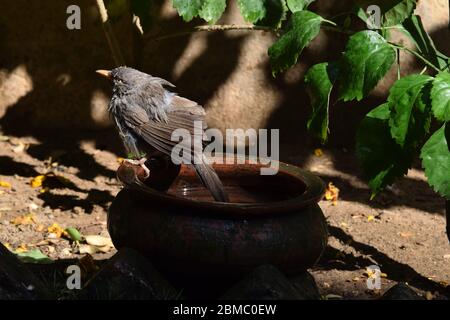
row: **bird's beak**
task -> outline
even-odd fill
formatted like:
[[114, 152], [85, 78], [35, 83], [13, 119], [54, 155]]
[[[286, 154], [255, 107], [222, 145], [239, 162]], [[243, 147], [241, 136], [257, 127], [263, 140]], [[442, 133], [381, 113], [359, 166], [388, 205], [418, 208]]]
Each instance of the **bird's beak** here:
[[96, 70], [96, 74], [97, 73], [109, 79], [111, 79], [111, 72], [107, 70]]

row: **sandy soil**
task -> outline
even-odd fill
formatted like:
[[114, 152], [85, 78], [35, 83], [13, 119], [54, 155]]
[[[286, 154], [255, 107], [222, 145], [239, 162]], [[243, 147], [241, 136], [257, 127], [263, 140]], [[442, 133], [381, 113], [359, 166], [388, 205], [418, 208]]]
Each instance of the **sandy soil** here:
[[[370, 193], [359, 172], [353, 152], [345, 150], [323, 149], [323, 155], [317, 157], [312, 150], [300, 155], [285, 157], [286, 161], [297, 164], [318, 174], [326, 183], [331, 182], [340, 190], [338, 203], [324, 200], [319, 203], [328, 220], [330, 233], [329, 246], [318, 265], [311, 270], [324, 297], [334, 295], [348, 299], [376, 298], [397, 282], [407, 282], [428, 298], [442, 298], [450, 296], [448, 285], [450, 281], [450, 246], [445, 233], [444, 201], [430, 189], [420, 168], [411, 169], [406, 177], [374, 200], [369, 202]], [[64, 228], [75, 227], [84, 235], [96, 234], [107, 236], [106, 219], [107, 208], [121, 187], [114, 175], [118, 164], [118, 155], [122, 155], [116, 135], [108, 133], [96, 133], [95, 141], [54, 136], [50, 138], [12, 137], [0, 136], [0, 181], [11, 183], [11, 187], [0, 187], [0, 241], [14, 250], [21, 246], [29, 249], [38, 248], [53, 259], [81, 258], [77, 248], [64, 238], [49, 239], [48, 227], [55, 222]], [[383, 275], [381, 291], [367, 290], [365, 268], [375, 264], [380, 266]], [[42, 186], [32, 187], [30, 182], [34, 177], [51, 172]], [[31, 213], [33, 218], [26, 224], [15, 224], [13, 219]], [[94, 254], [94, 259], [106, 259], [116, 252], [113, 248], [107, 252]]]

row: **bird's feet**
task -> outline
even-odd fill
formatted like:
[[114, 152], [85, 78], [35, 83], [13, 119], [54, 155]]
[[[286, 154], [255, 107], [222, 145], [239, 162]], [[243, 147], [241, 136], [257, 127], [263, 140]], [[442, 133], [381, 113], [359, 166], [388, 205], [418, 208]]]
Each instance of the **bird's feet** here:
[[145, 172], [145, 176], [144, 179], [147, 179], [150, 175], [150, 171], [146, 165], [145, 166], [145, 162], [148, 160], [144, 157], [138, 160], [134, 159], [125, 159], [123, 160], [129, 163], [134, 165], [138, 165], [142, 167], [142, 168]]

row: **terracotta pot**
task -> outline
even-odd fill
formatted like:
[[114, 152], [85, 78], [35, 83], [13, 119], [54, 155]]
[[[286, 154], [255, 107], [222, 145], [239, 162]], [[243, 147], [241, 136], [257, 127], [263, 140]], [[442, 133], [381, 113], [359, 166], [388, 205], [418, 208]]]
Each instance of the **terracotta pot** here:
[[108, 218], [108, 229], [116, 247], [131, 247], [148, 257], [155, 266], [170, 273], [183, 274], [190, 276], [227, 277], [239, 276], [262, 264], [272, 264], [288, 275], [298, 273], [314, 265], [319, 259], [327, 244], [327, 230], [325, 218], [317, 202], [323, 197], [324, 185], [320, 179], [311, 173], [291, 165], [280, 163], [279, 172], [272, 176], [260, 176], [261, 165], [247, 163], [239, 165], [214, 165], [229, 194], [231, 203], [214, 202], [207, 191], [200, 183], [193, 170], [188, 166], [182, 165], [178, 176], [166, 193], [152, 189], [145, 193], [124, 188], [117, 196], [110, 207]]

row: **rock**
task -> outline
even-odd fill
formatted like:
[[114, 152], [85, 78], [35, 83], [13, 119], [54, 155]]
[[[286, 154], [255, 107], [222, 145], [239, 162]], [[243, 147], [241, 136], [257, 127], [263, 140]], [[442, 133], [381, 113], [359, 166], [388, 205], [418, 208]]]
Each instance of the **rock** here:
[[0, 242], [0, 300], [38, 300], [50, 298], [50, 295], [37, 277], [18, 259], [4, 246]]
[[257, 268], [246, 277], [235, 285], [224, 294], [220, 299], [227, 300], [295, 300], [303, 298], [296, 290], [286, 277], [276, 268], [271, 265], [265, 265]]
[[179, 293], [174, 289], [152, 265], [149, 261], [134, 250], [129, 248], [122, 248], [119, 252], [112, 257], [84, 286], [79, 295], [81, 299], [108, 300], [124, 299], [129, 300], [158, 300], [177, 299]]
[[381, 298], [383, 300], [424, 300], [424, 298], [419, 295], [411, 288], [407, 285], [403, 283], [398, 283], [387, 291]]
[[320, 295], [319, 290], [313, 276], [309, 272], [305, 272], [289, 280], [303, 300], [320, 300]]

